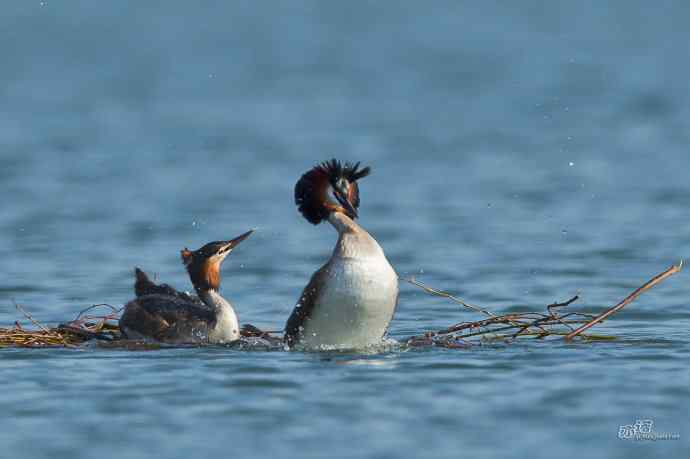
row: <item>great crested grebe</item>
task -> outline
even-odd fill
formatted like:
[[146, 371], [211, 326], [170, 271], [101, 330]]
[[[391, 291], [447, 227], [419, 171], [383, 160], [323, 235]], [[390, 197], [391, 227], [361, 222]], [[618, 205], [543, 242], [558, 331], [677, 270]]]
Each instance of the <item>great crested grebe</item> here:
[[219, 294], [221, 280], [220, 267], [225, 259], [239, 243], [252, 234], [253, 230], [231, 240], [212, 242], [195, 251], [185, 249], [181, 251], [182, 259], [198, 297], [178, 291], [166, 284], [158, 285], [152, 282], [144, 272], [137, 268], [136, 275], [135, 291], [137, 298], [126, 304], [119, 322], [120, 329], [125, 338], [134, 339], [149, 339], [172, 344], [223, 343], [235, 341], [240, 338], [240, 330], [238, 318], [231, 304]]
[[295, 201], [304, 218], [314, 225], [326, 220], [338, 231], [339, 237], [331, 257], [326, 264], [313, 274], [286, 324], [284, 340], [289, 347], [299, 345], [309, 349], [360, 348], [381, 342], [395, 311], [398, 297], [398, 277], [376, 240], [354, 221], [358, 216], [357, 210], [360, 202], [357, 181], [370, 173], [370, 167], [360, 169], [358, 164], [342, 164], [334, 159], [316, 166], [302, 176], [295, 187]]

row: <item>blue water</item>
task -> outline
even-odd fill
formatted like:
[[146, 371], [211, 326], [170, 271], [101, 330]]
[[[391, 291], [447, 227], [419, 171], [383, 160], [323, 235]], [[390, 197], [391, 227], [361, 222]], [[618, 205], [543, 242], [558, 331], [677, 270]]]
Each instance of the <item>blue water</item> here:
[[[312, 227], [298, 215], [292, 201], [293, 182], [315, 162], [333, 157], [365, 161], [375, 172], [361, 182], [361, 223], [378, 239], [397, 270], [496, 312], [532, 309], [582, 293], [575, 310], [598, 311], [617, 302], [646, 279], [690, 254], [690, 105], [688, 52], [690, 9], [682, 2], [345, 2], [169, 2], [7, 1], [0, 12], [0, 260], [0, 325], [8, 326], [19, 318], [12, 301], [22, 303], [40, 321], [51, 324], [71, 318], [91, 303], [123, 304], [132, 297], [132, 267], [138, 265], [174, 286], [189, 288], [178, 251], [259, 228], [225, 263], [223, 293], [235, 303], [242, 321], [271, 329], [281, 328], [311, 273], [327, 259], [336, 236], [331, 227]], [[690, 351], [687, 273], [680, 273], [595, 330], [620, 337], [617, 341], [578, 345], [554, 341], [482, 346], [466, 350], [423, 349], [366, 355], [245, 352], [222, 347], [137, 352], [88, 346], [77, 350], [0, 349], [0, 457], [117, 458], [234, 456], [307, 457], [603, 457], [688, 457], [690, 432]], [[395, 339], [479, 317], [405, 284], [390, 333]], [[677, 441], [638, 442], [618, 439], [619, 426], [651, 418], [656, 432], [680, 434]]]

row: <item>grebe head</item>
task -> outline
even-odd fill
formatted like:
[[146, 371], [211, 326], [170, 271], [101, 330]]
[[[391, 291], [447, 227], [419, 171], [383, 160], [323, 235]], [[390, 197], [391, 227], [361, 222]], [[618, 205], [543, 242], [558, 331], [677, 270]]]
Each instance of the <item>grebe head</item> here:
[[326, 219], [333, 212], [340, 212], [355, 220], [358, 216], [357, 210], [360, 203], [357, 181], [370, 174], [371, 170], [368, 166], [360, 170], [360, 163], [342, 163], [335, 158], [314, 167], [303, 175], [295, 186], [295, 202], [303, 216], [310, 222], [315, 225]]
[[183, 263], [186, 267], [194, 287], [198, 290], [218, 290], [221, 282], [220, 267], [225, 258], [231, 253], [236, 246], [252, 234], [253, 230], [247, 232], [231, 240], [210, 242], [199, 249], [195, 251], [191, 251], [186, 248], [181, 251], [181, 256]]

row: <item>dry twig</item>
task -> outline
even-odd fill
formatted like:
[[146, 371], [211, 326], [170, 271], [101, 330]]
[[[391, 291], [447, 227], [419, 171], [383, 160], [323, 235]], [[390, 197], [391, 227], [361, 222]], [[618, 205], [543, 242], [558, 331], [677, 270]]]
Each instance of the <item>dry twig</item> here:
[[[27, 330], [16, 321], [13, 328], [0, 328], [0, 347], [12, 346], [17, 347], [44, 347], [51, 346], [72, 347], [92, 339], [101, 339], [112, 340], [119, 337], [119, 331], [117, 326], [113, 321], [117, 320], [118, 309], [108, 305], [95, 305], [83, 311], [72, 321], [54, 328], [49, 328], [38, 321], [18, 303], [14, 305], [38, 330]], [[110, 313], [105, 315], [86, 315], [85, 313], [99, 306], [106, 306], [110, 309]]]
[[[446, 292], [432, 288], [414, 279], [403, 279], [420, 288], [428, 294], [447, 298], [472, 310], [490, 316], [487, 318], [471, 322], [462, 322], [441, 330], [428, 332], [406, 339], [407, 343], [412, 346], [433, 345], [449, 347], [449, 343], [462, 342], [463, 346], [467, 346], [467, 338], [480, 338], [484, 340], [510, 340], [528, 336], [540, 339], [550, 336], [562, 336], [565, 340], [569, 340], [613, 315], [642, 294], [681, 270], [682, 262], [656, 276], [637, 289], [622, 301], [598, 316], [580, 312], [558, 313], [557, 309], [567, 307], [579, 299], [579, 294], [566, 301], [548, 305], [545, 312], [526, 312], [497, 315], [477, 306], [471, 305]], [[609, 339], [611, 337], [588, 335], [589, 339]]]
[[595, 325], [605, 320], [622, 309], [627, 305], [632, 302], [645, 292], [663, 281], [669, 277], [681, 271], [683, 266], [683, 260], [678, 265], [674, 265], [650, 280], [637, 289], [622, 301], [601, 314], [567, 335], [563, 338], [568, 341]]

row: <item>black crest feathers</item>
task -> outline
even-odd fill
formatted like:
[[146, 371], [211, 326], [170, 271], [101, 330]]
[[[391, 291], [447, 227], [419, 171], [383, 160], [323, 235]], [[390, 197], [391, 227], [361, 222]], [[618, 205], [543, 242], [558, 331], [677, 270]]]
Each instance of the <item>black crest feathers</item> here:
[[354, 163], [354, 164], [347, 162], [344, 165], [339, 161], [335, 159], [331, 159], [330, 161], [326, 161], [315, 167], [321, 169], [326, 174], [327, 174], [332, 183], [335, 183], [338, 179], [343, 178], [347, 179], [348, 181], [352, 183], [370, 174], [371, 170], [370, 167], [366, 167], [360, 170], [360, 162]]
[[315, 225], [328, 218], [329, 209], [324, 206], [324, 198], [323, 194], [329, 184], [333, 186], [341, 179], [347, 180], [350, 184], [350, 201], [356, 209], [359, 205], [359, 198], [357, 180], [367, 176], [372, 172], [370, 167], [360, 168], [360, 162], [354, 163], [342, 163], [334, 158], [316, 166], [304, 174], [297, 183], [295, 187], [295, 202], [303, 216], [311, 223]]

